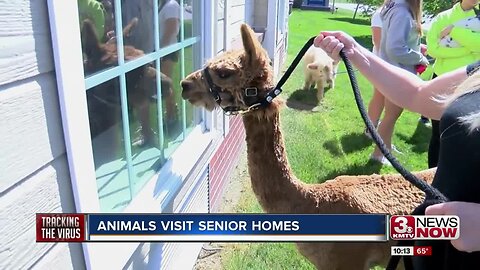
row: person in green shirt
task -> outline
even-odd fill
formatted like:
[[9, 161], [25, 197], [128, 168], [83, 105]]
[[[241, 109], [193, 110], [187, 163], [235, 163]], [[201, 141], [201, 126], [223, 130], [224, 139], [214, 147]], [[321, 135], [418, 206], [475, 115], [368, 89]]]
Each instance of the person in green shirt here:
[[99, 40], [102, 41], [104, 40], [105, 14], [106, 13], [103, 4], [95, 0], [78, 0], [78, 9], [79, 13], [80, 29], [81, 29], [84, 19], [89, 19], [95, 26], [96, 34]]
[[[458, 27], [454, 27], [454, 23], [463, 19], [476, 16], [475, 7], [479, 4], [479, 0], [459, 0], [452, 8], [442, 12], [436, 16], [433, 20], [426, 36], [427, 52], [431, 57], [435, 58], [435, 62], [433, 66], [433, 78], [466, 65], [480, 59], [480, 33], [464, 28]], [[428, 166], [430, 168], [437, 167], [440, 141], [439, 121], [432, 120], [432, 135], [430, 141], [428, 155]], [[460, 45], [460, 47], [446, 47], [440, 44], [440, 39], [448, 35]]]

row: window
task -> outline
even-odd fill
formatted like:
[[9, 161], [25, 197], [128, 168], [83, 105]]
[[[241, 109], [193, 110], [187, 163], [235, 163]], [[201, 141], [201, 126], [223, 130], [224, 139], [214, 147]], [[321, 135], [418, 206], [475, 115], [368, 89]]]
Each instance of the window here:
[[[47, 0], [56, 74], [64, 135], [76, 208], [77, 212], [171, 212], [174, 199], [182, 186], [187, 185], [186, 179], [198, 169], [203, 170], [206, 165], [198, 162], [206, 153], [219, 135], [212, 125], [212, 113], [192, 107], [182, 99], [179, 84], [181, 78], [200, 67], [204, 59], [213, 55], [209, 45], [214, 40], [209, 29], [213, 26], [209, 13], [212, 3], [208, 1], [180, 0], [79, 0], [75, 1]], [[102, 263], [108, 254], [116, 253], [116, 259], [109, 262], [109, 268], [123, 268], [137, 247], [138, 243], [114, 244], [100, 244], [83, 243], [87, 268], [105, 268]]]
[[180, 80], [187, 74], [199, 67], [202, 56], [202, 47], [200, 43], [201, 7], [200, 1], [184, 0], [137, 0], [78, 0], [79, 27], [81, 35], [81, 43], [91, 143], [100, 210], [104, 212], [120, 212], [128, 205], [149, 179], [161, 170], [177, 149], [194, 129], [206, 129], [204, 122], [204, 113], [181, 98]]

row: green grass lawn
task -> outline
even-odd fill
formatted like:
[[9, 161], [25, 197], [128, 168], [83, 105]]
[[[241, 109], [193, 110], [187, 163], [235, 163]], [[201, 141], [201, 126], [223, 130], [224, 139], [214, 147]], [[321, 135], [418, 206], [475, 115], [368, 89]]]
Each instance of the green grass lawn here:
[[[315, 90], [303, 91], [303, 71], [298, 67], [288, 81], [281, 96], [291, 105], [283, 110], [281, 123], [289, 160], [296, 176], [307, 183], [319, 183], [340, 175], [351, 175], [395, 172], [392, 167], [381, 167], [378, 163], [369, 162], [369, 156], [373, 150], [373, 143], [363, 135], [364, 126], [355, 103], [347, 74], [337, 74], [335, 89], [326, 92], [322, 111], [315, 113], [305, 109], [316, 106]], [[308, 38], [323, 30], [342, 30], [352, 35], [365, 46], [371, 48], [369, 20], [360, 18], [353, 21], [351, 13], [340, 11], [335, 14], [326, 12], [294, 10], [290, 18], [289, 29], [289, 38], [288, 61], [292, 60]], [[251, 244], [233, 244], [228, 246], [222, 263], [225, 269], [314, 269], [314, 267], [297, 252], [294, 243], [253, 243]], [[393, 142], [403, 154], [396, 156], [404, 166], [411, 170], [427, 169], [427, 152], [430, 130], [418, 122], [419, 114], [404, 111], [396, 126]], [[243, 196], [236, 210], [240, 212], [253, 213], [262, 211], [250, 190]], [[366, 104], [372, 95], [372, 85], [357, 72], [359, 84]], [[345, 71], [342, 63], [339, 68], [339, 72]], [[303, 109], [295, 109], [290, 107], [302, 107]]]

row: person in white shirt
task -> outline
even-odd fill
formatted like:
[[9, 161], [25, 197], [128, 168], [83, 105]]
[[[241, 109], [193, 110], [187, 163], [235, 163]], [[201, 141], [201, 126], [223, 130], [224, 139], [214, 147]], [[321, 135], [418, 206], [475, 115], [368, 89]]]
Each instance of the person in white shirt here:
[[[384, 108], [384, 103], [385, 99], [383, 95], [374, 87], [373, 91], [373, 95], [370, 101], [368, 108], [368, 115], [371, 120], [377, 127], [380, 121], [380, 117]], [[371, 20], [372, 40], [373, 46], [372, 51], [375, 55], [380, 56], [379, 51], [381, 38], [382, 26], [382, 20], [380, 16], [380, 12], [383, 6], [383, 3], [373, 14]], [[364, 133], [367, 137], [371, 138], [371, 134], [369, 133], [368, 129], [365, 129]], [[386, 0], [384, 2], [385, 5]]]
[[[158, 15], [160, 32], [160, 47], [162, 48], [178, 42], [179, 38], [178, 36], [180, 31], [180, 16], [181, 8], [179, 4], [176, 0], [161, 0], [159, 8], [159, 17]], [[166, 99], [167, 119], [166, 118], [167, 125], [172, 126], [177, 121], [178, 117], [176, 117], [177, 111], [175, 100], [174, 89], [162, 89], [162, 96]], [[172, 77], [175, 66], [178, 61], [179, 50], [166, 55], [161, 58], [161, 72], [170, 78]]]
[[[160, 38], [160, 47], [162, 48], [167, 46], [178, 42], [178, 37], [180, 29], [180, 6], [176, 0], [162, 0], [160, 7], [159, 16]], [[178, 60], [178, 51], [171, 54], [167, 55], [162, 58], [162, 65], [161, 69], [163, 73], [170, 77], [173, 71], [173, 67]]]

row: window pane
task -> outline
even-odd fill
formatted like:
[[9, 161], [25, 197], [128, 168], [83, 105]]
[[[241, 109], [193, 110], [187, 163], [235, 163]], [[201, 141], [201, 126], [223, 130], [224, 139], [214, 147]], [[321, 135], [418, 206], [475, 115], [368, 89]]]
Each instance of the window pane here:
[[[154, 51], [154, 23], [153, 19], [154, 17], [153, 0], [130, 0], [128, 1], [122, 1], [122, 15], [123, 33], [124, 45], [128, 45], [133, 47], [136, 49], [141, 50], [145, 53], [149, 53]], [[130, 60], [136, 57], [128, 58], [127, 54], [125, 54], [126, 60]]]
[[[185, 75], [187, 75], [198, 69], [200, 65], [201, 59], [201, 43], [197, 43], [192, 46], [186, 47], [184, 50], [184, 61]], [[186, 125], [187, 131], [193, 127], [200, 123], [201, 115], [200, 116], [201, 111], [198, 107], [194, 107], [191, 103], [183, 101], [185, 105]]]
[[93, 152], [99, 199], [101, 210], [106, 212], [115, 211], [120, 211], [130, 200], [130, 194], [126, 158], [123, 137], [123, 129], [121, 113], [120, 91], [118, 78], [116, 78], [92, 88], [86, 92]]
[[180, 12], [181, 12], [179, 3], [175, 0], [159, 0], [159, 12], [158, 16], [159, 20], [159, 28], [160, 46], [161, 48], [178, 42], [180, 37]]
[[106, 57], [101, 60], [102, 56], [106, 55], [109, 50], [109, 48], [116, 47], [114, 36], [115, 23], [114, 18], [114, 8], [110, 0], [97, 1], [87, 0], [78, 0], [78, 5], [80, 25], [83, 57], [84, 61], [84, 68], [85, 76], [90, 75], [101, 70], [114, 66], [118, 64], [117, 58], [112, 55], [112, 57]]
[[200, 32], [200, 28], [198, 27], [202, 24], [200, 23], [194, 23], [200, 21], [201, 11], [200, 7], [201, 3], [201, 1], [188, 0], [184, 0], [183, 8], [184, 24], [184, 38], [187, 39], [191, 37], [198, 36], [199, 36]]
[[168, 55], [167, 55], [160, 59], [160, 69], [163, 75], [171, 79], [171, 85], [162, 84], [162, 90], [163, 118], [165, 137], [166, 156], [169, 157], [176, 147], [183, 139], [182, 132], [183, 132], [182, 121], [183, 116], [182, 111], [182, 102], [180, 84], [182, 77], [181, 62], [181, 51], [176, 51]]
[[[134, 196], [162, 165], [162, 147], [159, 142], [158, 115], [156, 95], [156, 71], [153, 64], [148, 64], [126, 73], [127, 91], [130, 128], [132, 152], [132, 162], [134, 177], [132, 182], [133, 186], [131, 186]], [[164, 80], [164, 83], [170, 83]]]

